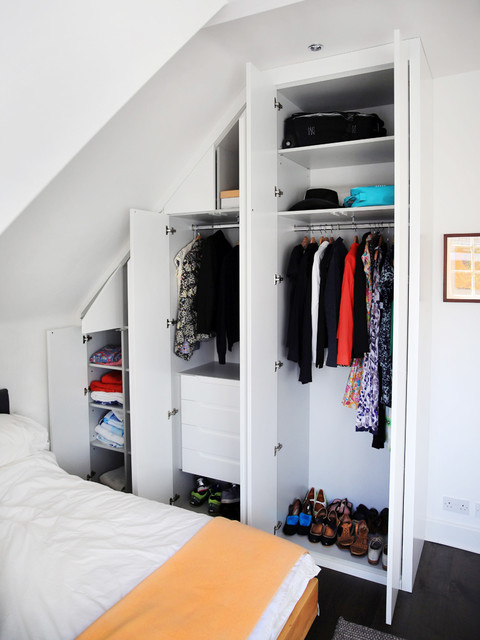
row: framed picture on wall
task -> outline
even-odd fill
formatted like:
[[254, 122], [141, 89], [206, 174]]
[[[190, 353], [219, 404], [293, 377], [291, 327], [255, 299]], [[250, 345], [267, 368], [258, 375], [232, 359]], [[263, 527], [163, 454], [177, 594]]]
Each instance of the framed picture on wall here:
[[444, 234], [444, 277], [443, 300], [447, 302], [480, 302], [480, 233], [472, 234]]

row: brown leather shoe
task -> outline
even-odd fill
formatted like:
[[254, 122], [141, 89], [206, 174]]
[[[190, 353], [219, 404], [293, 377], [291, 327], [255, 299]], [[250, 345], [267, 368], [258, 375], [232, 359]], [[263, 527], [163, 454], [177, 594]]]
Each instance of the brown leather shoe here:
[[323, 533], [321, 540], [322, 544], [328, 546], [333, 545], [337, 539], [337, 535], [339, 523], [338, 517], [336, 511], [333, 509], [331, 509], [328, 514]]
[[317, 513], [313, 520], [308, 535], [309, 542], [316, 543], [320, 542], [324, 531], [325, 524], [327, 520], [327, 511], [323, 506]]

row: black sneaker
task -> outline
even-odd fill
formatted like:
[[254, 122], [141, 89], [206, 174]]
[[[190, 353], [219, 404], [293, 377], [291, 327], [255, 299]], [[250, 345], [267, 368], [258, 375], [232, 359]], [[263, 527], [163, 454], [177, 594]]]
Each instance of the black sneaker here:
[[190, 504], [194, 506], [199, 506], [203, 504], [208, 498], [211, 490], [211, 486], [205, 483], [204, 477], [200, 477], [196, 479], [196, 487], [191, 491], [190, 498]]
[[232, 504], [240, 502], [240, 486], [236, 484], [233, 484], [226, 488], [222, 491], [221, 502], [223, 504]]
[[221, 508], [222, 490], [221, 486], [217, 483], [212, 488], [210, 494], [208, 498], [208, 513], [211, 515], [219, 515]]

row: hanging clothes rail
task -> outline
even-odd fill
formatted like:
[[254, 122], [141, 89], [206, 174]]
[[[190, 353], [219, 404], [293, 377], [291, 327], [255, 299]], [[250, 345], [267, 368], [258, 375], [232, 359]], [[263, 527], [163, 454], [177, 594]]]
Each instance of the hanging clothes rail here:
[[376, 222], [368, 223], [364, 222], [360, 223], [349, 222], [347, 223], [315, 223], [310, 225], [294, 226], [294, 231], [299, 232], [324, 231], [326, 230], [333, 231], [338, 231], [344, 229], [349, 229], [353, 230], [362, 229], [379, 229], [394, 228], [394, 222]]
[[211, 230], [235, 228], [239, 228], [239, 221], [231, 223], [214, 223], [206, 224], [192, 225], [192, 229], [194, 233], [200, 230]]

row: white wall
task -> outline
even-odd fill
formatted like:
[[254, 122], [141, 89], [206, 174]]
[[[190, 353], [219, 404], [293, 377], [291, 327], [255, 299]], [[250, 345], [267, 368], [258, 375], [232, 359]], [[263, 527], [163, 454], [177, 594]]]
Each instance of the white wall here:
[[10, 411], [22, 414], [48, 426], [48, 392], [46, 358], [46, 329], [51, 328], [65, 326], [75, 323], [79, 324], [79, 320], [74, 318], [44, 317], [29, 321], [2, 324], [0, 334], [0, 388], [8, 388], [10, 398]]
[[[427, 539], [448, 545], [480, 552], [480, 517], [475, 517], [475, 504], [480, 502], [480, 467], [478, 459], [480, 448], [480, 413], [475, 405], [479, 395], [480, 334], [480, 304], [443, 303], [443, 234], [480, 232], [480, 207], [478, 203], [478, 194], [480, 179], [480, 118], [480, 71], [440, 78], [434, 81], [434, 184], [432, 310], [432, 335], [433, 339], [432, 360], [431, 413], [429, 452], [429, 477], [427, 501]], [[443, 510], [443, 496], [470, 500], [470, 515], [453, 514]]]

